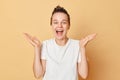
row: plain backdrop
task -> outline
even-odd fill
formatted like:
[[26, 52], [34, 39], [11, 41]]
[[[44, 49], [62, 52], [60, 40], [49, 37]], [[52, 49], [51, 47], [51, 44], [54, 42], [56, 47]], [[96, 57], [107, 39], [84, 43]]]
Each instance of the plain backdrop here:
[[71, 25], [68, 37], [76, 39], [80, 39], [85, 36], [89, 34], [96, 33], [98, 34], [97, 37], [86, 46], [86, 53], [88, 58], [89, 64], [89, 75], [87, 80], [120, 80], [120, 4], [119, 6], [120, 2], [119, 0], [0, 0], [0, 80], [36, 80], [34, 77], [32, 67], [33, 66], [34, 48], [28, 43], [23, 34], [25, 32], [37, 37], [41, 42], [44, 40], [49, 39], [53, 37], [51, 28], [50, 23], [50, 19], [53, 8], [57, 6], [58, 5], [62, 6], [66, 9], [67, 9], [71, 17]]

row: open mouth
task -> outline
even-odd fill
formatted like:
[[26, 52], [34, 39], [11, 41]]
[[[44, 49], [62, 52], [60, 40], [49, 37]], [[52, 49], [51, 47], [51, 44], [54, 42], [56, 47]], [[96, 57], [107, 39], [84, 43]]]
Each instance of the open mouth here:
[[59, 36], [63, 36], [62, 35], [64, 31], [62, 30], [56, 30], [56, 34]]

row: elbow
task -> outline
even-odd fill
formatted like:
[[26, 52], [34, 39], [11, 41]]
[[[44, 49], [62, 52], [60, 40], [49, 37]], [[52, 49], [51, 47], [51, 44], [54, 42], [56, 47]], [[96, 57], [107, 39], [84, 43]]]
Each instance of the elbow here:
[[42, 74], [34, 74], [34, 75], [36, 79], [40, 79], [41, 76], [42, 78]]
[[88, 75], [83, 75], [82, 77], [83, 79], [87, 79]]
[[43, 76], [43, 72], [42, 69], [35, 69], [33, 66], [33, 73], [35, 78], [38, 79], [42, 77]]
[[40, 76], [36, 76], [35, 74], [35, 78], [38, 79], [40, 78]]
[[79, 73], [82, 79], [87, 79], [88, 75], [88, 73], [84, 73], [84, 74]]
[[40, 79], [43, 75], [42, 71], [34, 71], [33, 74], [34, 72], [34, 76], [36, 79]]

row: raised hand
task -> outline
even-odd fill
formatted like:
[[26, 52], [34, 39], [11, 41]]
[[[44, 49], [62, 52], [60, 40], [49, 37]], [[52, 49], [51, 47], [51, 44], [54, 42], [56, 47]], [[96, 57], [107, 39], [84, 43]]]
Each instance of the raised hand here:
[[28, 34], [29, 33], [24, 33], [25, 36], [28, 41], [32, 46], [36, 47], [40, 47], [41, 45], [40, 41], [35, 37]]
[[81, 47], [85, 47], [87, 43], [95, 38], [97, 34], [95, 33], [93, 34], [91, 34], [80, 40], [80, 45]]

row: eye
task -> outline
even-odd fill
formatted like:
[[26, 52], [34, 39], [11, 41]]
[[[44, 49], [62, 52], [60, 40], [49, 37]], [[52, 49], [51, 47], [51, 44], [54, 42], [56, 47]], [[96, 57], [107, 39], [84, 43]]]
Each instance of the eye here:
[[59, 23], [55, 21], [54, 23], [53, 21], [53, 24], [57, 24]]
[[67, 24], [67, 22], [65, 21], [63, 21], [62, 24]]

